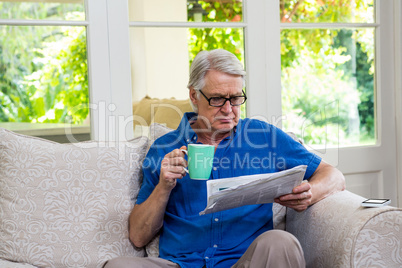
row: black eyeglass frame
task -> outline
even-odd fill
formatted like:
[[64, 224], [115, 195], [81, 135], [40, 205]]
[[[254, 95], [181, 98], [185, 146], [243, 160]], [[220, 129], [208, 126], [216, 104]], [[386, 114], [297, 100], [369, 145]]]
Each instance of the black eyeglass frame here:
[[[200, 90], [198, 90], [208, 102], [210, 106], [215, 107], [221, 107], [225, 105], [228, 100], [231, 106], [240, 106], [246, 102], [247, 98], [246, 94], [245, 93], [243, 89], [242, 91], [243, 95], [237, 96], [233, 96], [229, 98], [221, 97], [213, 97], [209, 98]], [[214, 98], [224, 99], [225, 100], [222, 105], [211, 105], [211, 99], [215, 99]], [[240, 104], [232, 104], [231, 100], [234, 98], [238, 98], [236, 97], [244, 97], [244, 101]]]

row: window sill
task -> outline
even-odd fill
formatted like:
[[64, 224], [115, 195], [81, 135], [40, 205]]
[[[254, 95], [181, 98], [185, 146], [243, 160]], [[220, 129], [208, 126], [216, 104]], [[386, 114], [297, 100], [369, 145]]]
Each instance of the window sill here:
[[20, 134], [38, 137], [54, 141], [61, 143], [66, 143], [83, 141], [90, 140], [90, 125], [79, 125], [63, 124], [41, 123], [33, 124], [35, 123], [12, 123], [8, 122], [6, 123], [0, 123], [0, 127], [7, 129]]

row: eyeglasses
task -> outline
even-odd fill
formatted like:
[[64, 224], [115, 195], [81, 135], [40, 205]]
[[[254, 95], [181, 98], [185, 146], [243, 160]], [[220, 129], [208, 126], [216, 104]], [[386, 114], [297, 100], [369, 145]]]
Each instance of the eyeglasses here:
[[246, 95], [242, 89], [242, 91], [243, 95], [239, 96], [234, 96], [229, 98], [221, 97], [214, 97], [208, 98], [200, 89], [199, 91], [209, 103], [210, 106], [217, 107], [221, 107], [225, 105], [226, 101], [229, 101], [232, 107], [233, 106], [239, 106], [245, 103], [247, 99]]

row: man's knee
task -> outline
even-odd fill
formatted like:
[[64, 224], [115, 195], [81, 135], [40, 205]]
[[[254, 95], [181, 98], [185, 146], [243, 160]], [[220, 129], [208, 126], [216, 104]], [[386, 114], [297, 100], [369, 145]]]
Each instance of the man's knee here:
[[280, 230], [271, 230], [262, 234], [258, 237], [257, 238], [255, 242], [264, 247], [271, 247], [271, 246], [277, 249], [281, 247], [282, 248], [284, 248], [301, 247], [299, 242], [295, 236], [288, 232]]
[[233, 267], [239, 268], [262, 267], [285, 267], [290, 268], [299, 267], [305, 267], [305, 263], [303, 251], [297, 239], [291, 234], [287, 232], [279, 230], [272, 230], [264, 233], [257, 237], [237, 263]]
[[259, 254], [264, 254], [279, 257], [277, 256], [281, 256], [285, 258], [298, 259], [304, 259], [304, 255], [303, 250], [297, 238], [290, 233], [285, 231], [279, 230], [270, 230], [260, 235], [255, 241], [255, 252], [259, 252]]

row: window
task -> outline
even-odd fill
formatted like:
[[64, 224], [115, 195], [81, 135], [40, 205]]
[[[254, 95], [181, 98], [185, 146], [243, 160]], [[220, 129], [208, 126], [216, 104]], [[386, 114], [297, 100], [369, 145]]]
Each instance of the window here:
[[[130, 35], [131, 63], [133, 100], [138, 101], [147, 96], [154, 98], [165, 98], [188, 99], [188, 90], [186, 86], [188, 82], [189, 66], [198, 52], [202, 50], [209, 50], [217, 48], [223, 48], [232, 52], [244, 63], [244, 44], [243, 1], [237, 0], [224, 1], [212, 0], [199, 1], [191, 0], [172, 1], [160, 0], [129, 0]], [[245, 116], [245, 110], [243, 106], [243, 116]]]
[[29, 135], [41, 136], [47, 138], [60, 136], [57, 141], [69, 141], [64, 138], [64, 128], [69, 127], [76, 139], [89, 139], [89, 104], [87, 58], [87, 34], [84, 2], [76, 0], [72, 1], [58, 1], [54, 3], [39, 0], [30, 2], [10, 1], [0, 1], [0, 66], [0, 126]]
[[[5, 77], [6, 72], [0, 72], [0, 81], [10, 89], [10, 81], [26, 91], [37, 84], [46, 85], [29, 69], [43, 65], [43, 71], [50, 68], [42, 60], [26, 60], [34, 64], [26, 64], [19, 69], [6, 60], [18, 59], [18, 51], [37, 56], [40, 50], [46, 49], [56, 54], [55, 47], [50, 45], [50, 39], [61, 40], [66, 38], [60, 32], [82, 33], [82, 41], [87, 43], [88, 65], [79, 67], [87, 68], [87, 84], [80, 88], [91, 88], [84, 98], [70, 98], [71, 104], [75, 105], [77, 100], [82, 103], [78, 123], [87, 114], [85, 106], [90, 106], [91, 134], [93, 139], [115, 139], [109, 135], [114, 123], [112, 116], [122, 116], [122, 121], [127, 122], [132, 114], [132, 101], [139, 100], [145, 96], [182, 99], [188, 98], [186, 86], [189, 65], [198, 50], [223, 47], [234, 52], [245, 65], [247, 70], [247, 116], [263, 119], [303, 136], [310, 143], [328, 142], [329, 136], [323, 141], [318, 138], [323, 127], [334, 129], [335, 137], [342, 146], [378, 144], [380, 136], [379, 122], [376, 111], [378, 96], [378, 67], [377, 48], [379, 23], [375, 3], [368, 0], [340, 1], [221, 0], [176, 0], [172, 1], [156, 0], [85, 0], [29, 1], [11, 0], [0, 2], [0, 29], [7, 32], [25, 29], [48, 32], [46, 42], [27, 45], [28, 35], [15, 42], [17, 35], [2, 35], [1, 47], [16, 45], [18, 49], [15, 55], [0, 59], [3, 68], [7, 64], [7, 71], [25, 71], [24, 75], [18, 79]], [[59, 100], [52, 105], [48, 102], [36, 111], [39, 116], [25, 116], [26, 106], [14, 104], [21, 100], [2, 88], [0, 99], [3, 112], [0, 116], [1, 126], [12, 124], [12, 128], [20, 128], [28, 134], [35, 135], [34, 128], [63, 117], [67, 123], [74, 116], [61, 112], [66, 106]], [[306, 103], [293, 92], [300, 93], [299, 83], [312, 84], [313, 80], [294, 80], [303, 78], [297, 68], [314, 59], [318, 60], [308, 66], [310, 74], [322, 70], [320, 82], [330, 76], [337, 84], [327, 83], [328, 87], [315, 83], [307, 97], [318, 96], [310, 103], [325, 102], [318, 111], [314, 106], [302, 107]], [[329, 66], [336, 66], [335, 78], [321, 66], [319, 60]], [[73, 127], [88, 134], [90, 125]], [[129, 138], [131, 129], [129, 124], [125, 124], [125, 136]], [[31, 93], [24, 97], [31, 101], [39, 96]], [[304, 39], [306, 50], [299, 38], [306, 34], [311, 39]], [[350, 93], [347, 97], [349, 109], [343, 101], [345, 91]], [[201, 5], [202, 14], [194, 15], [197, 5]], [[321, 94], [331, 89], [335, 95]], [[280, 123], [278, 118], [283, 115], [287, 118]], [[379, 1], [376, 6], [388, 5]], [[328, 3], [339, 4], [332, 8]], [[382, 36], [389, 36], [386, 31]]]
[[376, 128], [375, 97], [375, 79], [376, 75], [375, 60], [375, 37], [376, 29], [374, 0], [338, 1], [290, 1], [280, 0], [281, 37], [282, 105], [284, 119], [283, 128], [299, 134], [307, 144], [314, 146], [342, 146], [371, 145], [376, 144], [377, 133]]

